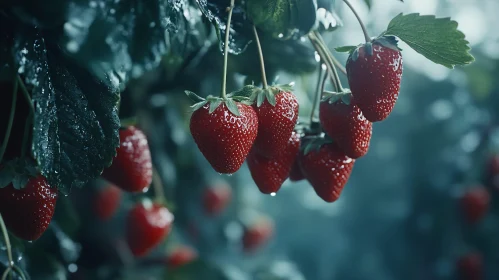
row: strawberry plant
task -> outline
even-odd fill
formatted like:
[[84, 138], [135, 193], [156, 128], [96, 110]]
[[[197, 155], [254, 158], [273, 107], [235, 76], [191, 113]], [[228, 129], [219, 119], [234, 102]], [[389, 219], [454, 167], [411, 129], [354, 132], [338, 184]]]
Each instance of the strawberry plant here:
[[[261, 219], [254, 223], [241, 225], [241, 215], [250, 208], [286, 198], [296, 184], [302, 185], [300, 199], [318, 208], [339, 200], [349, 181], [364, 177], [355, 167], [375, 160], [371, 153], [385, 149], [388, 156], [393, 145], [374, 141], [381, 122], [392, 123], [402, 119], [397, 109], [410, 111], [408, 104], [397, 105], [400, 97], [411, 91], [403, 82], [415, 71], [408, 66], [417, 58], [405, 54], [412, 49], [423, 58], [449, 69], [471, 64], [470, 44], [453, 19], [415, 13], [391, 13], [392, 19], [378, 19], [387, 26], [372, 38], [359, 8], [349, 1], [303, 0], [115, 0], [20, 1], [6, 0], [0, 3], [0, 190], [0, 279], [141, 279], [145, 277], [172, 279], [229, 279], [229, 270], [217, 260], [240, 258], [211, 258], [221, 247], [232, 253], [258, 253], [280, 228], [279, 220]], [[493, 216], [493, 191], [477, 188], [463, 194], [459, 205], [466, 220], [475, 226]], [[360, 26], [356, 31], [366, 42], [356, 42], [341, 31], [344, 24], [341, 18], [351, 11]], [[479, 270], [476, 259], [460, 261], [457, 266], [466, 275]], [[489, 162], [488, 183], [493, 184], [498, 169], [495, 157]], [[196, 228], [196, 247], [174, 245], [188, 243], [189, 228]], [[143, 269], [151, 264], [162, 268], [157, 271]], [[437, 106], [435, 110], [444, 116], [449, 111]], [[404, 1], [390, 0], [404, 8]], [[376, 1], [366, 1], [369, 9]], [[464, 139], [464, 146], [474, 140]], [[275, 279], [267, 275], [261, 279]]]

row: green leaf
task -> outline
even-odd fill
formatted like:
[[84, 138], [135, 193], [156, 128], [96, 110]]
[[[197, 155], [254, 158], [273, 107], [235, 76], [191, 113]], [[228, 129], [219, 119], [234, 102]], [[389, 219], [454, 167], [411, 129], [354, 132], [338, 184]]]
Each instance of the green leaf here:
[[193, 110], [194, 111], [195, 111], [201, 108], [207, 104], [209, 102], [205, 100], [203, 101], [202, 101], [192, 105], [191, 107]]
[[242, 88], [236, 91], [232, 92], [227, 95], [227, 97], [232, 97], [230, 98], [237, 97], [251, 97], [255, 91], [256, 90], [260, 89], [259, 88], [253, 85], [247, 85]]
[[383, 35], [391, 35], [396, 36], [406, 43], [417, 52], [436, 63], [452, 69], [456, 65], [463, 65], [473, 63], [474, 57], [469, 53], [470, 47], [468, 46], [469, 42], [465, 40], [465, 35], [457, 29], [459, 23], [449, 18], [437, 18], [432, 15], [422, 16], [417, 13], [405, 15], [400, 14], [392, 20]]
[[333, 31], [337, 29], [342, 26], [343, 26], [343, 23], [339, 17], [336, 13], [336, 12], [328, 10], [324, 8], [319, 8], [316, 13], [317, 21], [319, 25], [319, 30], [329, 31]]
[[278, 38], [287, 39], [293, 36], [299, 37], [309, 32], [314, 26], [316, 22], [316, 16], [317, 5], [316, 1], [310, 0], [252, 0], [246, 2], [246, 10], [250, 18], [257, 27], [262, 30], [269, 33]]
[[221, 104], [222, 103], [222, 99], [218, 99], [210, 102], [209, 111], [210, 114], [214, 112]]
[[285, 92], [292, 92], [295, 83], [293, 82], [292, 82], [288, 84], [284, 84], [274, 85], [273, 84], [272, 89], [278, 92], [282, 91]]
[[338, 52], [343, 52], [350, 53], [356, 49], [358, 47], [356, 46], [341, 46], [343, 47], [339, 47], [335, 48], [335, 51]]
[[32, 97], [35, 107], [32, 148], [32, 153], [37, 162], [41, 172], [47, 179], [51, 186], [57, 186], [60, 191], [67, 193], [71, 187], [80, 187], [101, 174], [103, 169], [110, 165], [119, 144], [118, 130], [120, 123], [117, 113], [117, 106], [119, 98], [119, 90], [110, 87], [70, 61], [56, 48], [52, 49], [45, 46], [43, 38], [36, 31], [26, 30], [17, 34], [15, 49], [15, 59], [19, 66], [19, 72], [23, 73], [26, 84], [32, 87]]
[[257, 95], [257, 107], [260, 107], [263, 103], [265, 100], [265, 93], [264, 91], [260, 91]]
[[227, 99], [226, 101], [225, 99], [225, 103], [230, 112], [236, 116], [240, 116], [240, 113], [238, 108], [235, 102], [231, 99]]
[[[107, 82], [113, 87], [124, 84], [130, 77], [135, 78], [140, 76], [145, 72], [153, 69], [159, 65], [162, 57], [169, 49], [168, 40], [169, 32], [176, 32], [184, 10], [183, 1], [150, 0], [146, 1], [138, 0], [103, 1], [89, 1], [67, 0], [53, 7], [65, 6], [64, 14], [65, 22], [59, 26], [64, 26], [63, 33], [57, 41], [66, 53], [100, 79]], [[38, 1], [28, 0], [28, 2], [40, 2]]]
[[269, 103], [273, 106], [277, 105], [276, 104], [276, 98], [273, 92], [269, 87], [268, 89], [264, 90], [266, 99], [267, 99]]
[[189, 98], [194, 102], [201, 102], [205, 100], [205, 99], [199, 96], [193, 92], [191, 91], [186, 90], [184, 91]]

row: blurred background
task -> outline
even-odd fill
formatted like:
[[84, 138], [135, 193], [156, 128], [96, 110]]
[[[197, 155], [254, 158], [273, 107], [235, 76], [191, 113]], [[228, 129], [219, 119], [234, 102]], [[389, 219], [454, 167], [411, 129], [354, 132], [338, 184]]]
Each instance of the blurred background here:
[[[134, 259], [126, 247], [123, 228], [126, 214], [137, 197], [125, 193], [118, 212], [111, 220], [101, 221], [88, 209], [96, 190], [107, 184], [100, 179], [83, 189], [74, 189], [70, 195], [59, 200], [54, 221], [45, 235], [33, 244], [16, 244], [17, 261], [30, 272], [32, 279], [128, 279], [333, 280], [431, 280], [457, 279], [482, 264], [486, 277], [462, 279], [499, 279], [499, 183], [492, 180], [499, 167], [493, 160], [499, 149], [498, 109], [499, 105], [499, 33], [498, 0], [407, 0], [403, 3], [385, 0], [373, 0], [370, 10], [363, 0], [351, 0], [373, 36], [381, 33], [393, 17], [400, 13], [434, 14], [438, 17], [453, 17], [469, 41], [476, 60], [472, 65], [451, 70], [432, 63], [402, 43], [404, 66], [401, 92], [393, 113], [385, 122], [375, 123], [369, 153], [356, 162], [352, 175], [340, 199], [331, 205], [322, 201], [306, 181], [286, 182], [276, 196], [262, 195], [252, 180], [246, 165], [232, 176], [222, 176], [213, 171], [196, 146], [188, 130], [191, 103], [182, 91], [191, 90], [202, 96], [219, 94], [222, 71], [222, 58], [215, 32], [194, 5], [184, 11], [185, 25], [193, 28], [167, 37], [173, 44], [156, 68], [137, 69], [123, 88], [120, 118], [137, 117], [138, 123], [148, 137], [154, 162], [175, 216], [173, 231], [166, 242], [145, 258]], [[308, 119], [318, 77], [317, 58], [308, 40], [281, 41], [262, 35], [262, 42], [269, 80], [281, 83], [295, 82], [295, 93], [300, 103], [300, 118]], [[333, 6], [335, 32], [322, 33], [331, 49], [346, 45], [356, 45], [363, 41], [363, 35], [355, 16], [340, 2], [319, 1]], [[242, 54], [229, 56], [229, 92], [252, 82], [259, 83], [259, 68], [255, 46], [252, 42]], [[477, 221], [468, 220], [462, 205], [462, 196], [478, 188], [488, 190], [490, 201], [485, 216]], [[272, 222], [274, 229], [267, 242], [250, 252], [243, 247], [241, 240], [247, 226], [262, 219]], [[179, 245], [189, 246], [197, 252], [198, 259], [174, 272], [157, 260]], [[227, 205], [218, 215], [209, 215], [205, 201], [206, 191], [219, 186], [228, 186], [231, 194]], [[245, 45], [232, 37], [233, 52], [242, 51]], [[67, 43], [67, 51], [84, 48], [84, 44], [77, 46]], [[343, 64], [347, 55], [333, 52]], [[7, 262], [4, 255], [0, 246], [0, 262]], [[341, 76], [343, 84], [348, 85], [345, 76]]]

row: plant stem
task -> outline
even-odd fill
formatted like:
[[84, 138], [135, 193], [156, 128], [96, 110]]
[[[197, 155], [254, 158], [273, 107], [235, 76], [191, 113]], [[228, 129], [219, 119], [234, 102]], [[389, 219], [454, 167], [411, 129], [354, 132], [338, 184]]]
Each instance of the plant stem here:
[[[314, 31], [314, 36], [318, 39], [319, 43], [319, 47], [321, 47], [326, 55], [329, 62], [331, 66], [332, 71], [334, 75], [333, 78], [335, 81], [335, 86], [337, 91], [339, 92], [343, 92], [343, 88], [337, 71], [335, 65], [333, 57], [326, 45], [324, 40], [321, 35], [318, 31]], [[346, 69], [345, 72], [346, 74]]]
[[347, 72], [345, 68], [340, 62], [341, 61], [338, 61], [336, 57], [332, 55], [331, 58], [334, 64], [338, 69], [341, 72], [345, 75], [347, 75]]
[[266, 76], [265, 70], [264, 59], [262, 50], [259, 38], [258, 33], [255, 26], [253, 24], [253, 30], [256, 42], [257, 48], [259, 55], [260, 65], [261, 69], [262, 81], [263, 89], [267, 89], [268, 86]]
[[11, 245], [6, 226], [5, 225], [2, 215], [0, 213], [0, 227], [2, 232], [6, 247], [8, 260], [9, 262], [9, 266], [2, 276], [2, 280], [4, 280], [6, 277], [9, 271], [11, 271], [14, 263], [13, 264], [13, 259], [12, 254]]
[[[336, 58], [332, 53], [329, 53], [329, 57], [337, 68], [345, 75], [347, 75], [346, 69], [345, 68]], [[314, 33], [316, 36], [327, 49], [327, 44], [324, 39], [319, 32], [314, 32]]]
[[0, 148], [0, 163], [3, 159], [4, 153], [5, 153], [10, 136], [13, 124], [14, 117], [16, 109], [17, 96], [18, 82], [16, 81], [14, 82], [12, 98], [11, 109], [8, 121], [7, 129], [3, 140], [2, 145]]
[[235, 0], [231, 0], [230, 3], [230, 7], [228, 7], [228, 18], [226, 26], [226, 30], [224, 45], [224, 63], [223, 70], [222, 89], [221, 98], [226, 99], [226, 94], [227, 74], [228, 50], [229, 37], [230, 33], [230, 27], [233, 9], [234, 7]]
[[358, 14], [351, 4], [348, 0], [343, 0], [345, 3], [351, 10], [354, 14], [360, 24], [365, 37], [366, 43], [371, 42], [371, 40], [366, 28], [363, 22]]
[[[310, 123], [311, 125], [314, 121], [315, 117], [315, 113], [317, 106], [317, 104], [321, 101], [318, 101], [318, 100], [322, 94], [321, 87], [322, 73], [323, 75], [322, 65], [322, 61], [323, 60], [319, 61], [319, 68], [317, 85], [315, 94], [312, 105], [310, 117]], [[327, 74], [323, 76], [325, 77], [323, 78], [327, 78]]]
[[161, 203], [166, 203], [166, 199], [164, 191], [162, 181], [161, 183], [161, 178], [156, 168], [153, 165], [153, 173], [152, 182], [154, 190], [155, 198], [156, 202]]
[[319, 55], [323, 61], [324, 60], [328, 70], [330, 76], [333, 80], [333, 84], [335, 84], [337, 92], [343, 92], [344, 90], [341, 84], [341, 80], [340, 80], [336, 69], [329, 54], [329, 50], [327, 48], [316, 35], [315, 33], [310, 33], [308, 36], [314, 47], [319, 54]]
[[29, 137], [30, 129], [33, 122], [32, 122], [34, 115], [33, 117], [33, 112], [30, 112], [26, 121], [24, 130], [22, 146], [21, 155], [21, 157], [24, 157], [26, 153]]
[[27, 89], [23, 81], [19, 75], [17, 77], [17, 82], [21, 89], [21, 91], [23, 94], [23, 95], [28, 103], [29, 106], [32, 113], [34, 114], [35, 110], [34, 111], [34, 106], [28, 90]]

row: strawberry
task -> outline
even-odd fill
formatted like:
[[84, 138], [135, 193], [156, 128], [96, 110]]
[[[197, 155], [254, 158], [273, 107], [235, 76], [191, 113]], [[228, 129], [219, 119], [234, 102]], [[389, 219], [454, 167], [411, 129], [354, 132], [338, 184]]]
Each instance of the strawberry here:
[[461, 208], [465, 217], [468, 222], [472, 223], [476, 223], [480, 221], [484, 217], [488, 211], [490, 204], [490, 197], [489, 192], [485, 188], [481, 186], [477, 186], [467, 191], [461, 198], [460, 202]]
[[274, 193], [278, 191], [283, 183], [289, 176], [293, 164], [298, 154], [300, 147], [300, 137], [298, 133], [292, 132], [291, 136], [285, 146], [285, 149], [283, 150], [273, 158], [268, 158], [259, 154], [259, 152], [254, 149], [250, 152], [247, 162], [252, 177], [257, 186], [262, 193], [267, 194]]
[[484, 275], [483, 260], [482, 255], [478, 253], [470, 253], [466, 255], [461, 257], [457, 262], [457, 270], [459, 279], [466, 280], [480, 280], [484, 279]]
[[134, 206], [129, 213], [127, 217], [127, 223], [126, 232], [127, 242], [134, 256], [142, 256], [146, 254], [156, 246], [169, 234], [174, 217], [167, 208], [159, 204], [149, 201], [145, 201]]
[[18, 237], [30, 241], [38, 239], [45, 231], [48, 227], [53, 216], [58, 195], [57, 188], [51, 188], [48, 184], [45, 177], [39, 175], [36, 177], [30, 178], [22, 189], [15, 189], [12, 183], [0, 189], [0, 212], [8, 229]]
[[111, 166], [104, 170], [102, 177], [124, 190], [128, 192], [146, 192], [152, 180], [152, 161], [147, 139], [144, 133], [139, 129], [133, 126], [130, 126], [124, 129], [120, 129], [119, 133], [120, 139], [120, 145], [117, 149], [117, 154], [113, 161]]
[[168, 255], [166, 262], [168, 267], [168, 268], [172, 269], [180, 267], [189, 263], [197, 259], [198, 258], [198, 254], [192, 247], [186, 246], [180, 246], [176, 248]]
[[372, 123], [365, 118], [359, 108], [355, 103], [349, 92], [345, 94], [334, 94], [326, 95], [320, 106], [319, 119], [324, 131], [329, 135], [348, 157], [355, 159], [363, 156], [367, 153], [372, 133]]
[[270, 220], [266, 219], [260, 219], [255, 223], [245, 229], [242, 240], [243, 246], [244, 251], [250, 253], [255, 251], [267, 242], [273, 234], [274, 228], [273, 224]]
[[[355, 160], [347, 157], [336, 144], [332, 143], [333, 144], [323, 144], [320, 148], [311, 150], [307, 154], [307, 149], [299, 155], [299, 163], [302, 171], [306, 178], [311, 184], [318, 196], [327, 202], [333, 202], [338, 199], [342, 191], [350, 176]], [[314, 145], [314, 143], [309, 144]]]
[[305, 179], [305, 178], [302, 171], [301, 170], [298, 160], [297, 161], [296, 159], [291, 168], [289, 176], [290, 181], [296, 182]]
[[230, 105], [226, 105], [227, 102], [219, 103], [211, 113], [210, 108], [217, 101], [214, 101], [210, 104], [203, 102], [203, 106], [193, 112], [190, 122], [190, 131], [199, 149], [211, 165], [216, 172], [227, 174], [231, 174], [239, 170], [246, 158], [250, 150], [257, 135], [258, 127], [258, 121], [257, 116], [254, 110], [251, 106], [239, 102], [235, 102], [231, 100], [230, 104], [234, 104], [235, 108]]
[[216, 215], [223, 211], [229, 203], [232, 195], [231, 189], [225, 181], [209, 187], [205, 189], [203, 196], [203, 207], [206, 213], [210, 215]]
[[363, 44], [351, 53], [347, 61], [346, 67], [350, 88], [358, 106], [363, 113], [366, 119], [372, 122], [381, 121], [387, 118], [393, 109], [398, 97], [403, 69], [402, 55], [396, 44], [398, 43], [395, 38], [391, 36], [386, 36], [377, 39], [370, 43]]
[[94, 211], [98, 218], [105, 221], [112, 217], [115, 213], [119, 207], [121, 200], [122, 193], [121, 189], [120, 189], [113, 185], [109, 184], [103, 188], [98, 191], [94, 199]]
[[283, 91], [277, 87], [271, 87], [265, 90], [258, 89], [255, 94], [257, 102], [253, 106], [258, 117], [258, 134], [254, 144], [254, 148], [260, 154], [269, 158], [276, 157], [285, 148], [298, 120], [298, 111], [299, 105], [295, 96], [290, 92]]

